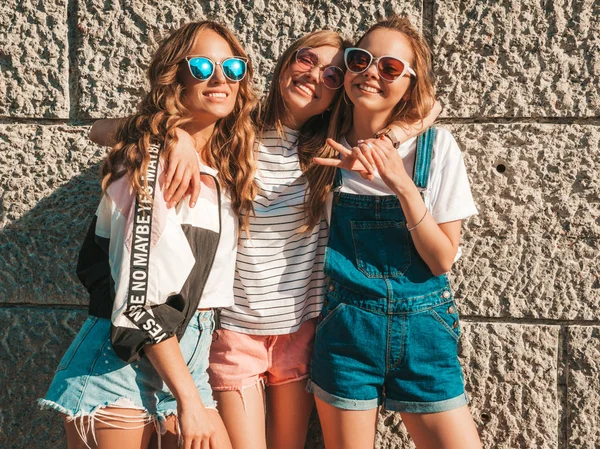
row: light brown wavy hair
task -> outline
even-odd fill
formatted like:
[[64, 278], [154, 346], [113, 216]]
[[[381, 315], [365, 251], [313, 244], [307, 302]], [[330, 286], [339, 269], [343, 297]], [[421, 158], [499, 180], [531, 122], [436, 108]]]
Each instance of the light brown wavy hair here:
[[[280, 136], [284, 136], [284, 127], [283, 122], [290, 113], [281, 94], [280, 82], [282, 74], [286, 72], [293, 61], [298, 50], [304, 47], [318, 48], [324, 46], [330, 46], [344, 50], [351, 46], [351, 42], [342, 38], [338, 33], [330, 30], [318, 30], [302, 37], [291, 44], [279, 59], [275, 68], [269, 92], [263, 106], [263, 113], [260, 119], [259, 124], [262, 133], [274, 128]], [[320, 191], [320, 184], [321, 180], [311, 161], [315, 155], [312, 149], [322, 147], [328, 135], [328, 129], [331, 118], [331, 106], [323, 113], [312, 117], [300, 128], [300, 137], [298, 143], [298, 153], [301, 166], [308, 180], [309, 186], [304, 199], [307, 216], [306, 225], [301, 228], [301, 232], [311, 231], [321, 220], [321, 214], [313, 214], [313, 191]], [[332, 106], [340, 96], [343, 90], [343, 86], [336, 93], [332, 101]], [[340, 67], [343, 71], [345, 67]]]
[[[358, 47], [368, 34], [377, 29], [388, 29], [402, 32], [410, 43], [414, 57], [411, 66], [418, 76], [412, 77], [408, 90], [408, 99], [401, 98], [392, 111], [387, 124], [398, 121], [408, 124], [414, 124], [424, 119], [429, 113], [435, 101], [435, 93], [432, 63], [431, 51], [422, 34], [406, 18], [395, 15], [382, 20], [372, 26], [361, 36], [356, 45]], [[311, 188], [311, 197], [308, 203], [308, 226], [314, 226], [320, 219], [325, 201], [333, 183], [335, 174], [335, 168], [317, 165], [308, 161], [306, 171], [314, 179]], [[339, 97], [334, 105], [327, 134], [338, 142], [351, 130], [353, 122], [353, 105], [345, 95]], [[300, 141], [302, 154], [311, 154], [311, 158], [316, 157], [334, 158], [338, 155], [328, 144], [313, 140]]]
[[[150, 64], [147, 73], [150, 89], [140, 102], [137, 113], [125, 120], [118, 130], [116, 136], [117, 144], [113, 147], [101, 169], [102, 185], [104, 192], [111, 183], [125, 175], [130, 175], [132, 185], [139, 198], [148, 198], [148, 186], [144, 176], [150, 160], [149, 147], [154, 144], [161, 146], [161, 156], [166, 160], [177, 142], [176, 129], [192, 121], [192, 116], [184, 104], [185, 92], [181, 71], [188, 69], [184, 59], [191, 52], [196, 41], [204, 30], [212, 30], [228, 42], [234, 55], [247, 58], [245, 51], [234, 35], [221, 24], [211, 21], [203, 21], [185, 24], [161, 42]], [[252, 83], [253, 74], [252, 65], [248, 62], [247, 74], [239, 84], [239, 89], [233, 111], [216, 122], [213, 133], [201, 152], [204, 163], [218, 170], [219, 182], [230, 194], [234, 211], [238, 214], [243, 229], [247, 229], [256, 191], [254, 180], [255, 164], [254, 150], [255, 130], [250, 116], [258, 103]]]

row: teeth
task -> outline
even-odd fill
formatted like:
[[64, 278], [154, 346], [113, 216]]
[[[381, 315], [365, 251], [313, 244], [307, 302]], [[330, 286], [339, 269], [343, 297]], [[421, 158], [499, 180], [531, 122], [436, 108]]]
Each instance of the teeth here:
[[313, 96], [313, 92], [306, 86], [302, 84], [296, 83], [296, 85], [297, 87], [311, 96]]
[[226, 93], [222, 93], [218, 92], [220, 93], [210, 93], [206, 94], [207, 97], [224, 98], [228, 95]]
[[359, 86], [361, 90], [363, 90], [370, 93], [377, 93], [381, 92], [377, 89], [363, 84], [360, 84]]

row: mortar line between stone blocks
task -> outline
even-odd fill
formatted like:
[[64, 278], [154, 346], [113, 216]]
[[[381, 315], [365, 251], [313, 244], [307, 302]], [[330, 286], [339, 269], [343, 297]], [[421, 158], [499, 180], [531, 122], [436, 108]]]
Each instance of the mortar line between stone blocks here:
[[461, 321], [483, 324], [497, 324], [540, 325], [563, 326], [600, 326], [600, 320], [571, 319], [558, 319], [538, 318], [498, 317], [489, 317], [474, 315], [461, 315]]
[[[496, 124], [505, 125], [549, 124], [552, 125], [583, 125], [600, 126], [600, 117], [511, 117], [466, 117], [458, 118], [447, 117], [438, 119], [437, 124], [462, 125], [476, 124], [481, 125], [492, 125]], [[0, 125], [19, 124], [46, 125], [90, 126], [95, 121], [105, 117], [87, 119], [80, 119], [76, 118], [68, 119], [34, 118], [25, 117], [3, 116], [0, 115]]]
[[568, 412], [569, 405], [568, 398], [568, 387], [569, 367], [568, 363], [569, 357], [569, 341], [568, 326], [561, 326], [559, 333], [557, 353], [557, 394], [558, 416], [557, 428], [558, 436], [558, 445], [559, 449], [568, 449], [569, 437]]
[[68, 76], [69, 88], [68, 92], [69, 98], [69, 120], [74, 120], [78, 114], [77, 108], [78, 100], [77, 76], [78, 78], [76, 51], [78, 11], [78, 0], [67, 0], [67, 43], [68, 65]]
[[434, 26], [435, 4], [435, 0], [422, 0], [422, 32], [430, 48], [433, 52], [434, 38], [434, 32], [435, 28]]
[[16, 309], [20, 308], [25, 309], [31, 309], [54, 310], [81, 310], [88, 311], [88, 305], [74, 304], [41, 304], [19, 303], [5, 303], [0, 305], [0, 310], [5, 309]]

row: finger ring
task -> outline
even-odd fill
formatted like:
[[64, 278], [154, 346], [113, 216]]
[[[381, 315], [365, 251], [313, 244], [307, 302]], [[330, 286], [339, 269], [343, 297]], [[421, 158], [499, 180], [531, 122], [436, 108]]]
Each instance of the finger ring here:
[[367, 146], [371, 149], [372, 149], [374, 148], [372, 143], [370, 142], [366, 144], [368, 145]]

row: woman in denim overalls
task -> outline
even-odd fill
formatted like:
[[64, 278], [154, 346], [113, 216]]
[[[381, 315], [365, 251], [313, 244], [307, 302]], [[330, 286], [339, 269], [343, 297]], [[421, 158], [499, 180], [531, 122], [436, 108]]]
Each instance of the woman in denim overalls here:
[[344, 159], [315, 159], [319, 164], [340, 166], [335, 181], [325, 270], [330, 282], [317, 334], [312, 363], [311, 388], [315, 394], [327, 449], [373, 448], [378, 405], [402, 413], [402, 419], [418, 448], [480, 448], [481, 444], [467, 404], [462, 371], [457, 355], [457, 344], [460, 333], [457, 310], [446, 274], [455, 260], [459, 247], [461, 220], [476, 213], [460, 151], [450, 133], [444, 130], [432, 130], [396, 149], [385, 140], [362, 142], [395, 119], [411, 123], [424, 118], [434, 97], [429, 50], [422, 37], [408, 21], [395, 16], [374, 26], [358, 41], [357, 48], [346, 49], [345, 97], [336, 106], [332, 133], [342, 144], [328, 142]]

